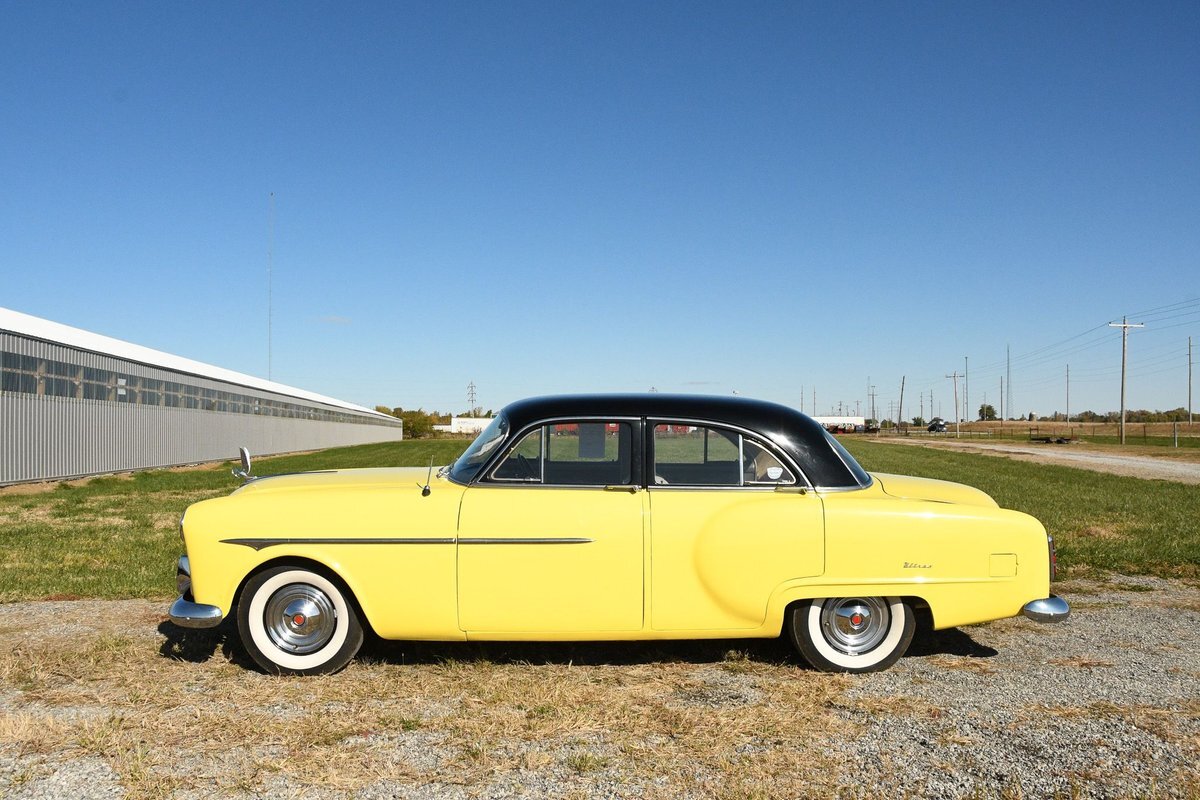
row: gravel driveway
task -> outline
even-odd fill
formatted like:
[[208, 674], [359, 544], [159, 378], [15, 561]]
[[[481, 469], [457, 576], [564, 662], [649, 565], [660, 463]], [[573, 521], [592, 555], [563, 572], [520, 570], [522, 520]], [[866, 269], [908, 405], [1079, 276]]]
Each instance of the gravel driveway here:
[[0, 795], [15, 800], [136, 797], [460, 798], [477, 797], [1007, 797], [1199, 797], [1200, 793], [1200, 585], [1142, 577], [1116, 577], [1100, 583], [1074, 582], [1055, 587], [1074, 607], [1069, 622], [1047, 627], [1020, 619], [920, 635], [909, 655], [889, 671], [865, 676], [823, 675], [801, 668], [780, 642], [571, 645], [377, 645], [340, 675], [308, 680], [265, 677], [244, 667], [220, 631], [183, 635], [163, 619], [164, 603], [143, 601], [18, 603], [0, 606]]

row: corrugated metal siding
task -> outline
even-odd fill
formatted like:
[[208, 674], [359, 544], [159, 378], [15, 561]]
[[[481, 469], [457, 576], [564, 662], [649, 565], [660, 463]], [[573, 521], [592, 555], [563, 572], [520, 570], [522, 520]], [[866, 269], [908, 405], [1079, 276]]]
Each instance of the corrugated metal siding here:
[[[259, 455], [402, 439], [402, 429], [363, 415], [364, 423], [283, 417], [41, 395], [0, 390], [0, 484], [81, 476], [234, 458], [240, 445]], [[242, 387], [153, 367], [0, 331], [0, 351], [4, 351], [168, 381], [184, 381], [192, 385], [252, 395], [317, 408], [317, 404], [286, 395], [248, 390]]]

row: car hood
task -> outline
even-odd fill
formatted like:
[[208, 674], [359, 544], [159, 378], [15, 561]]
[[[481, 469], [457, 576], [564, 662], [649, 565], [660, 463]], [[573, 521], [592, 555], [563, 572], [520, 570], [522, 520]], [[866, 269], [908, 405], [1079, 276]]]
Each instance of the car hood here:
[[258, 477], [237, 489], [233, 494], [243, 495], [295, 490], [402, 487], [411, 487], [415, 490], [426, 483], [427, 478], [437, 484], [437, 467], [430, 473], [429, 467], [407, 467], [403, 468], [381, 468], [320, 471]]
[[898, 498], [997, 508], [997, 502], [984, 492], [975, 488], [961, 484], [942, 480], [878, 473], [871, 473], [886, 494]]

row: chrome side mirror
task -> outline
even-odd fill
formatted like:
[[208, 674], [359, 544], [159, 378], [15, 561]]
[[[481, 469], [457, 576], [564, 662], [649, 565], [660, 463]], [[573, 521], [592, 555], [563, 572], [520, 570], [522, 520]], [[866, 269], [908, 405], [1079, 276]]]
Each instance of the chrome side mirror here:
[[252, 480], [251, 471], [251, 457], [247, 448], [243, 446], [239, 448], [240, 468], [235, 468], [231, 471], [233, 475], [245, 482]]

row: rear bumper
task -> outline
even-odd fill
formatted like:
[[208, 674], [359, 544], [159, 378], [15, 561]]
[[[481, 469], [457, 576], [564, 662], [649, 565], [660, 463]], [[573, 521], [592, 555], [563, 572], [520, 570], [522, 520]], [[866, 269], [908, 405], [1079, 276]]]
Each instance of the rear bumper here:
[[1064, 621], [1069, 617], [1070, 611], [1068, 604], [1061, 598], [1051, 594], [1049, 597], [1029, 602], [1022, 609], [1022, 614], [1027, 617], [1036, 621], [1046, 623], [1054, 623]]
[[223, 619], [223, 611], [215, 606], [195, 603], [191, 597], [190, 564], [187, 555], [180, 557], [177, 566], [177, 589], [182, 593], [171, 606], [168, 612], [169, 618], [176, 625], [187, 628], [207, 628], [219, 626]]

